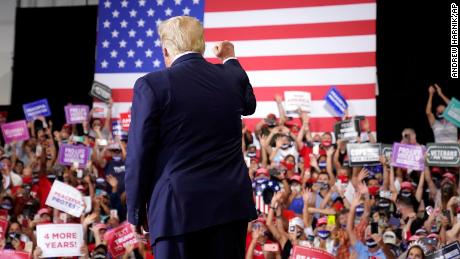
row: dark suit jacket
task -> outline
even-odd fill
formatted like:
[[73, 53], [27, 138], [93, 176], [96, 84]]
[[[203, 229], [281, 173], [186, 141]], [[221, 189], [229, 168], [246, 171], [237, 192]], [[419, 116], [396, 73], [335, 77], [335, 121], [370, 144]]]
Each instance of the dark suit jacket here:
[[243, 219], [250, 220], [256, 217], [251, 185], [241, 148], [242, 130], [241, 115], [249, 115], [255, 112], [256, 102], [248, 77], [237, 60], [229, 60], [224, 64], [217, 65], [209, 63], [197, 52], [178, 57], [168, 69], [150, 73], [138, 79], [135, 84], [128, 141], [125, 182], [129, 222], [138, 225], [146, 206], [151, 239], [153, 245], [157, 238], [184, 234], [215, 225]]

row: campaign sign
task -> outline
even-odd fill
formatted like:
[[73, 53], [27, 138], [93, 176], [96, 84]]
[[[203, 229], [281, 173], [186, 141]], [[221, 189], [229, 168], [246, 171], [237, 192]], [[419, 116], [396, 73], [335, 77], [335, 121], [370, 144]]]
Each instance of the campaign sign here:
[[96, 81], [94, 81], [91, 89], [89, 95], [98, 99], [102, 101], [107, 103], [110, 101], [112, 94], [112, 89], [108, 86]]
[[345, 114], [345, 110], [348, 108], [348, 104], [346, 100], [341, 94], [335, 87], [331, 87], [329, 91], [327, 93], [325, 99], [326, 103], [331, 106], [334, 110], [339, 116], [343, 116]]
[[85, 204], [81, 192], [75, 188], [62, 182], [55, 180], [53, 183], [45, 204], [49, 206], [69, 214], [75, 217], [80, 217], [84, 209]]
[[455, 167], [460, 166], [460, 144], [455, 144], [427, 143], [427, 163], [429, 166], [450, 167]]
[[392, 145], [386, 144], [382, 144], [381, 147], [381, 154], [384, 155], [387, 160], [387, 161], [391, 161], [392, 153]]
[[89, 106], [85, 105], [68, 105], [64, 107], [65, 109], [66, 123], [69, 124], [75, 124], [82, 123], [88, 120]]
[[37, 117], [42, 116], [46, 117], [51, 115], [51, 112], [47, 99], [42, 99], [30, 103], [24, 104], [23, 107], [24, 113], [27, 121], [32, 121], [37, 118]]
[[391, 163], [392, 166], [398, 167], [420, 171], [424, 170], [424, 161], [425, 149], [423, 146], [404, 144], [398, 143], [394, 143], [392, 156]]
[[432, 253], [427, 255], [424, 259], [440, 259], [438, 258], [447, 259], [456, 259], [460, 258], [460, 244], [458, 241], [454, 241], [456, 242], [451, 243]]
[[21, 251], [9, 250], [11, 249], [3, 250], [4, 249], [0, 250], [0, 258], [17, 259], [27, 259], [31, 258], [29, 254], [29, 253]]
[[70, 166], [77, 162], [79, 168], [84, 168], [87, 164], [90, 158], [91, 148], [84, 146], [78, 146], [67, 144], [61, 144], [59, 151], [58, 160], [61, 165], [65, 165]]
[[314, 248], [298, 246], [294, 246], [291, 259], [313, 259], [311, 258], [318, 259], [333, 259], [334, 257], [333, 255], [323, 250], [318, 249]]
[[450, 122], [458, 127], [460, 127], [460, 101], [455, 98], [452, 98], [443, 113], [444, 118]]
[[286, 114], [291, 117], [298, 117], [298, 109], [299, 109], [304, 112], [310, 112], [311, 110], [311, 95], [309, 92], [297, 91], [285, 91], [284, 94], [284, 106]]
[[128, 135], [127, 131], [123, 130], [122, 125], [120, 120], [117, 120], [112, 122], [112, 133], [114, 137], [118, 136], [119, 137], [122, 139], [126, 139]]
[[0, 240], [3, 240], [5, 238], [5, 234], [7, 230], [8, 225], [8, 221], [5, 219], [0, 219]]
[[340, 139], [352, 141], [356, 140], [356, 138], [360, 136], [360, 122], [357, 118], [353, 120], [346, 120], [338, 122], [334, 125], [334, 130], [336, 138], [336, 139]]
[[21, 121], [17, 121], [3, 124], [1, 127], [4, 139], [6, 144], [10, 143], [14, 141], [20, 141], [27, 140], [30, 138], [28, 129], [27, 124], [25, 120], [19, 120]]
[[108, 106], [106, 103], [100, 102], [95, 102], [94, 104], [93, 102], [92, 112], [91, 116], [93, 117], [91, 118], [106, 118], [107, 116], [108, 110]]
[[122, 130], [127, 131], [129, 130], [129, 128], [131, 120], [131, 113], [129, 112], [125, 113], [120, 113], [120, 118]]
[[347, 143], [347, 152], [349, 161], [349, 165], [352, 166], [375, 165], [380, 163], [380, 153], [381, 145], [380, 143], [376, 144], [364, 143]]
[[139, 243], [132, 225], [126, 222], [115, 228], [110, 230], [104, 234], [104, 238], [107, 242], [109, 252], [113, 257], [117, 257], [125, 253], [127, 245], [133, 245], [135, 249]]
[[40, 247], [43, 252], [41, 257], [47, 258], [50, 257], [65, 257], [82, 256], [80, 250], [83, 244], [83, 228], [81, 224], [39, 224], [36, 228], [37, 242], [37, 246]]

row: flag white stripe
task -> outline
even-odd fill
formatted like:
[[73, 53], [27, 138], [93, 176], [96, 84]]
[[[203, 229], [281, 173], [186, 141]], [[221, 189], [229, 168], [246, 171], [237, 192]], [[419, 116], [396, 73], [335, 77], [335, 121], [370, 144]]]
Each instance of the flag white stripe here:
[[[357, 99], [353, 100], [348, 100], [350, 115], [376, 116], [376, 103], [375, 99]], [[311, 102], [312, 108], [311, 117], [320, 117], [324, 118], [335, 117], [337, 116], [333, 110], [327, 105], [325, 101], [316, 100]], [[257, 107], [255, 113], [252, 115], [244, 118], [260, 118], [265, 117], [268, 113], [273, 113], [278, 116], [279, 116], [276, 103], [275, 101], [261, 101], [257, 103]], [[115, 102], [112, 108], [112, 117], [119, 117], [120, 112], [121, 113], [130, 111], [131, 103], [127, 102]]]
[[[319, 54], [347, 53], [368, 52], [376, 52], [376, 35], [359, 35], [357, 36], [320, 37], [308, 38], [303, 38], [259, 40], [232, 41], [235, 47], [236, 57], [280, 56], [300, 55]], [[204, 57], [207, 58], [214, 58], [215, 56], [211, 50], [215, 46], [216, 42], [207, 42]]]
[[[342, 85], [351, 84], [366, 84], [375, 83], [376, 75], [375, 77], [376, 69], [373, 65], [373, 67], [334, 68], [320, 69], [303, 69], [281, 70], [271, 70], [247, 71], [251, 83], [253, 87], [282, 86], [299, 86], [334, 85], [338, 84]], [[139, 78], [146, 74], [144, 73], [123, 73], [115, 74], [95, 73], [95, 80], [109, 86], [114, 89], [129, 89], [133, 88], [135, 81]]]
[[255, 26], [280, 25], [295, 24], [319, 23], [348, 21], [371, 20], [376, 19], [376, 3], [365, 3], [363, 4], [339, 5], [332, 6], [310, 7], [285, 8], [275, 9], [240, 11], [216, 12], [205, 12], [204, 17], [204, 28], [210, 28], [246, 27]]

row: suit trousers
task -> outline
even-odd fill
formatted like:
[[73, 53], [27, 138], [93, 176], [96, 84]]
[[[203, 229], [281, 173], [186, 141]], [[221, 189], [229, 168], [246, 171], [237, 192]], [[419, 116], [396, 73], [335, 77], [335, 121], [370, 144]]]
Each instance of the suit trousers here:
[[220, 225], [214, 226], [198, 231], [176, 236], [159, 238], [153, 247], [153, 253], [156, 259], [245, 259], [245, 248], [247, 229], [247, 220], [242, 221], [236, 221]]

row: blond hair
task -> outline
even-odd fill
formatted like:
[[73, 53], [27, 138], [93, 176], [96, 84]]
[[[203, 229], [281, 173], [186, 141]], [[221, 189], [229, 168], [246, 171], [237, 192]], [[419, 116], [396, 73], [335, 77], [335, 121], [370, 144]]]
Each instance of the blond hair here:
[[200, 21], [193, 17], [187, 16], [176, 16], [164, 21], [159, 25], [158, 30], [159, 34], [163, 47], [167, 49], [169, 54], [173, 57], [184, 52], [189, 51], [195, 51], [203, 54], [205, 49], [204, 32], [203, 27], [200, 22]]

